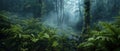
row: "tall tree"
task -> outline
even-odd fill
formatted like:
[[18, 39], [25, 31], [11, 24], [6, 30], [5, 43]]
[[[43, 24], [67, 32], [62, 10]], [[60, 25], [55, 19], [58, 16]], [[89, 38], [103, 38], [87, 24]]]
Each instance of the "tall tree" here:
[[85, 7], [84, 5], [85, 10], [84, 19], [83, 23], [84, 21], [83, 25], [84, 23], [83, 32], [81, 33], [85, 34], [88, 34], [90, 27], [90, 0], [84, 0], [84, 3]]

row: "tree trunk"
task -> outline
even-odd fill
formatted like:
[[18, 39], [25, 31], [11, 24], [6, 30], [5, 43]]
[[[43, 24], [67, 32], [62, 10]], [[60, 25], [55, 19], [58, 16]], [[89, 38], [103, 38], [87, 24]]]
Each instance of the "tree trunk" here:
[[84, 5], [85, 10], [84, 19], [83, 23], [84, 21], [83, 25], [84, 25], [82, 33], [84, 34], [88, 34], [89, 33], [90, 25], [90, 0], [86, 0], [84, 1], [85, 7]]

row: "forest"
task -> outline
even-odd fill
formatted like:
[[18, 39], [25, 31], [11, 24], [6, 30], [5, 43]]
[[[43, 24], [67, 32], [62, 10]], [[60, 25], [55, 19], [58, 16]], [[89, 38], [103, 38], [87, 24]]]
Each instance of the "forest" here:
[[120, 4], [120, 0], [0, 0], [0, 51], [120, 51]]

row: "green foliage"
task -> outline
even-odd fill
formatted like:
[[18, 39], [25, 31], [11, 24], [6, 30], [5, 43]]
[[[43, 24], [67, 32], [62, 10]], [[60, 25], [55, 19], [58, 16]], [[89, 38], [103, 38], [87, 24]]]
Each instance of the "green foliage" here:
[[74, 35], [74, 33], [70, 33], [68, 34], [72, 34], [70, 38], [69, 39], [69, 35], [62, 32], [63, 33], [58, 34], [58, 33], [57, 29], [52, 28], [42, 25], [44, 24], [40, 21], [41, 20], [37, 18], [33, 18], [23, 19], [15, 18], [16, 20], [11, 19], [13, 20], [7, 19], [9, 18], [1, 14], [0, 17], [0, 50], [3, 51], [76, 51], [76, 50], [78, 47], [78, 51], [120, 51], [120, 23], [119, 25], [120, 20], [118, 16], [116, 20], [116, 21], [111, 23], [105, 22], [99, 22], [95, 27], [94, 25], [94, 29], [90, 30], [89, 35], [86, 36], [89, 38], [85, 39], [85, 42], [81, 43], [78, 45], [78, 39], [77, 41], [78, 35]]
[[73, 49], [71, 48], [75, 48], [77, 45], [75, 44], [77, 44], [75, 40], [74, 39], [70, 39], [69, 40], [68, 35], [64, 34], [59, 35], [57, 31], [57, 29], [55, 29], [48, 27], [46, 27], [42, 24], [44, 23], [41, 23], [40, 19], [36, 18], [21, 19], [16, 17], [17, 18], [12, 18], [8, 19], [7, 17], [0, 15], [0, 27], [1, 25], [0, 34], [0, 50], [3, 51], [69, 51], [67, 50], [72, 51]]
[[120, 41], [119, 35], [120, 37], [120, 30], [119, 32], [120, 28], [119, 26], [120, 26], [118, 22], [120, 21], [117, 19], [118, 20], [113, 23], [103, 22], [99, 22], [98, 26], [95, 26], [95, 28], [93, 31], [92, 29], [89, 35], [89, 38], [86, 39], [86, 42], [84, 42], [78, 45], [79, 50], [86, 51], [120, 51], [119, 47], [120, 49], [120, 43], [119, 39]]
[[0, 29], [7, 28], [11, 27], [10, 26], [10, 23], [7, 17], [3, 15], [0, 14]]

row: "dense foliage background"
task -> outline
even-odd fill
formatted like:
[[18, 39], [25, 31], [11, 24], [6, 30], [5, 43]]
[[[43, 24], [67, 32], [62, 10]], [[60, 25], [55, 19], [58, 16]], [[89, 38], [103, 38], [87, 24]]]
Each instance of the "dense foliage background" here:
[[[78, 33], [75, 33], [69, 30], [68, 30], [67, 34], [64, 30], [62, 31], [56, 28], [45, 26], [44, 22], [42, 20], [43, 17], [48, 14], [51, 13], [51, 10], [55, 10], [56, 9], [55, 4], [57, 1], [52, 0], [48, 1], [50, 0], [0, 0], [0, 51], [120, 51], [120, 15], [119, 13], [120, 9], [119, 5], [120, 6], [119, 0], [98, 0], [96, 1], [92, 0], [90, 1], [91, 5], [88, 6], [91, 8], [88, 12], [90, 12], [90, 18], [89, 20], [91, 21], [89, 26], [91, 27], [87, 32], [87, 34], [81, 32], [83, 31], [79, 30], [75, 31]], [[76, 27], [74, 28], [79, 29], [81, 28], [81, 23], [80, 21]], [[60, 2], [62, 2], [61, 0]], [[92, 2], [93, 1], [95, 2]]]

